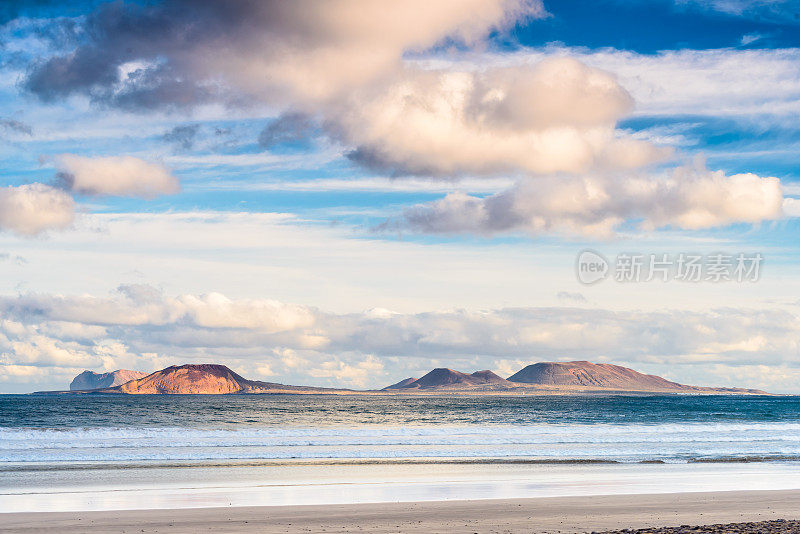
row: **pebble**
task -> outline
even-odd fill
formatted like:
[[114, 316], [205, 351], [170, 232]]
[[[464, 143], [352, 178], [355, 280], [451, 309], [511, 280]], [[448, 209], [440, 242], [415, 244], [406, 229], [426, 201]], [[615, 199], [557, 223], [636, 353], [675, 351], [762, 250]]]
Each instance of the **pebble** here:
[[637, 530], [628, 529], [600, 532], [593, 532], [592, 534], [714, 534], [800, 534], [800, 520], [773, 520], [768, 521], [695, 526], [685, 525], [673, 527], [646, 528]]

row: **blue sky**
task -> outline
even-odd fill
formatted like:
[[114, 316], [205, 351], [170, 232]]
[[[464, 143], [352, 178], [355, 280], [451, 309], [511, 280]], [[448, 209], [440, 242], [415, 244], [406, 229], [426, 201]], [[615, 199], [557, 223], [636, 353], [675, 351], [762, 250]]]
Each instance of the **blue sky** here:
[[[337, 9], [247, 2], [221, 18], [218, 2], [22, 3], [0, 12], [0, 154], [4, 191], [0, 203], [0, 305], [7, 316], [0, 330], [0, 392], [58, 388], [82, 370], [155, 369], [177, 362], [225, 362], [247, 376], [285, 382], [376, 387], [425, 371], [432, 363], [464, 370], [488, 368], [507, 374], [532, 361], [579, 358], [623, 364], [685, 382], [796, 391], [800, 370], [798, 247], [800, 121], [800, 6], [795, 2], [728, 0], [689, 2], [471, 0], [471, 11], [445, 2], [363, 10], [356, 0], [337, 0]], [[580, 284], [574, 273], [575, 257], [585, 247], [605, 253], [761, 252], [766, 266], [757, 283]]]

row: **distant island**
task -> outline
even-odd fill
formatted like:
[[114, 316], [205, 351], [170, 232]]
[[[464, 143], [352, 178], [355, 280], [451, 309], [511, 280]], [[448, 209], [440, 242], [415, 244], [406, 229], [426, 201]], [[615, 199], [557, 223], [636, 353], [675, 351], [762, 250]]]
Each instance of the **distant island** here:
[[98, 373], [87, 370], [76, 376], [72, 381], [69, 388], [72, 391], [78, 391], [114, 387], [128, 382], [132, 380], [148, 376], [144, 372], [121, 369], [112, 372]]
[[360, 390], [287, 385], [278, 383], [248, 380], [225, 366], [217, 364], [189, 364], [168, 367], [148, 375], [139, 371], [122, 370], [106, 373], [83, 372], [71, 382], [70, 390], [36, 392], [42, 394], [120, 394], [125, 395], [148, 394], [335, 394], [339, 395], [356, 394], [381, 395], [481, 394], [525, 395], [548, 394], [623, 394], [627, 393], [648, 394], [767, 394], [756, 389], [693, 386], [676, 383], [655, 375], [644, 374], [622, 366], [584, 361], [542, 362], [529, 365], [507, 378], [503, 378], [489, 370], [477, 371], [469, 374], [445, 368], [434, 369], [420, 378], [407, 378], [380, 390]]

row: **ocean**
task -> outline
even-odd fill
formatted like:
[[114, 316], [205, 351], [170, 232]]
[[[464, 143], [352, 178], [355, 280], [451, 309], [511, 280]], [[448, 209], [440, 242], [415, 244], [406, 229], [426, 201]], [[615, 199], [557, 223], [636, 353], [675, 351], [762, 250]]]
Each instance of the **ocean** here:
[[4, 463], [52, 464], [232, 460], [462, 458], [467, 459], [517, 459], [534, 461], [685, 462], [800, 460], [800, 396], [695, 396], [393, 397], [345, 396], [68, 396], [4, 395], [0, 397], [0, 461]]
[[2, 395], [0, 399], [0, 509], [63, 510], [139, 507], [241, 505], [264, 503], [317, 503], [436, 498], [470, 498], [622, 492], [697, 491], [709, 489], [800, 488], [800, 396], [415, 396], [294, 396], [290, 395], [168, 396]]

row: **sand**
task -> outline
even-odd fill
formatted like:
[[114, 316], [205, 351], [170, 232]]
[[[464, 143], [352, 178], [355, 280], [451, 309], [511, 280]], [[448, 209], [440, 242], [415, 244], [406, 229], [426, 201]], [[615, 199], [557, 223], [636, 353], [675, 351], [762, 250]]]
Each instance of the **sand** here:
[[561, 533], [602, 531], [686, 525], [703, 525], [789, 519], [800, 519], [800, 490], [771, 491], [690, 493], [647, 495], [623, 495], [522, 499], [367, 504], [347, 505], [205, 508], [169, 510], [139, 510], [99, 512], [41, 513], [0, 513], [0, 531], [6, 533], [61, 532], [160, 532], [179, 533], [212, 532], [222, 533], [353, 532], [389, 533], [404, 532], [423, 532], [430, 534], [441, 532], [512, 533], [521, 532]]

